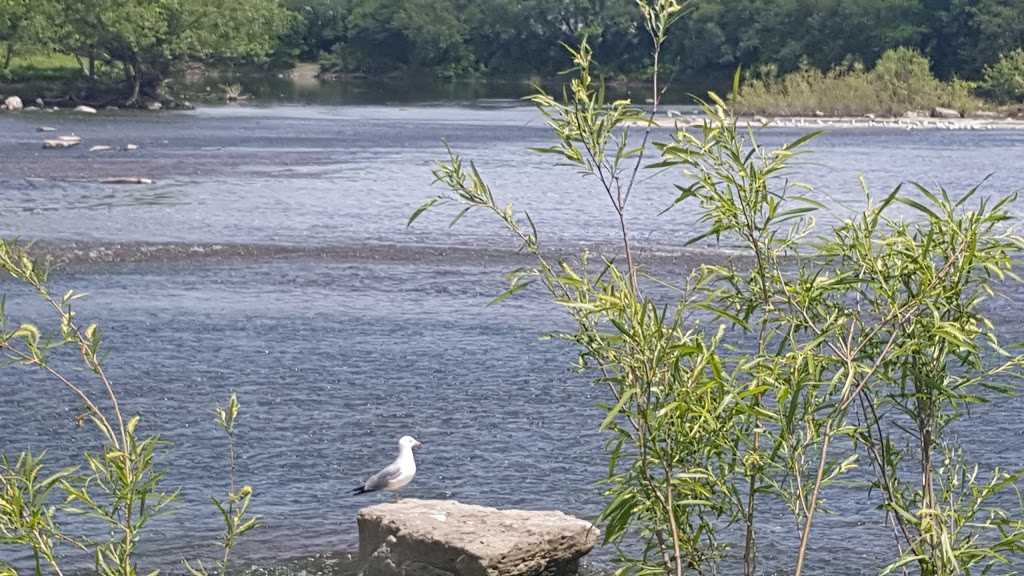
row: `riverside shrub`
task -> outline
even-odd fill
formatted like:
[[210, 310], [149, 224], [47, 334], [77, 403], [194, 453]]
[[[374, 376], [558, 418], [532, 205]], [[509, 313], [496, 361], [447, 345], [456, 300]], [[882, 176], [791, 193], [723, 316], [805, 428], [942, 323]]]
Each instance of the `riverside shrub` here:
[[[141, 418], [124, 412], [115, 386], [103, 367], [107, 352], [98, 324], [80, 324], [75, 302], [85, 294], [69, 290], [61, 298], [52, 294], [48, 281], [49, 266], [35, 262], [25, 246], [14, 240], [0, 239], [0, 273], [29, 288], [53, 314], [52, 322], [60, 327], [50, 334], [30, 322], [13, 323], [5, 311], [6, 295], [0, 296], [0, 368], [19, 366], [42, 371], [56, 388], [64, 390], [78, 401], [82, 411], [76, 420], [80, 428], [96, 434], [97, 445], [83, 451], [79, 465], [55, 471], [43, 455], [27, 449], [14, 458], [0, 451], [0, 549], [26, 550], [33, 560], [35, 576], [51, 573], [63, 576], [73, 558], [92, 560], [94, 573], [104, 576], [138, 576], [137, 546], [144, 537], [152, 537], [152, 521], [176, 510], [180, 488], [165, 487], [166, 470], [158, 463], [169, 444], [153, 432], [142, 432]], [[226, 498], [210, 497], [226, 528], [219, 543], [223, 553], [212, 563], [222, 575], [228, 572], [230, 553], [238, 538], [261, 523], [249, 510], [253, 490], [248, 485], [235, 490], [235, 458], [234, 437], [240, 404], [232, 393], [225, 408], [218, 405], [216, 423], [227, 433], [229, 490]], [[77, 533], [65, 528], [66, 520], [76, 516], [96, 520], [79, 528], [85, 532]], [[204, 563], [185, 564], [192, 576], [206, 576], [208, 572]], [[0, 558], [0, 576], [18, 576], [14, 566]], [[81, 362], [80, 368], [68, 360]]]
[[992, 94], [995, 99], [1003, 103], [1019, 103], [1024, 102], [1024, 49], [1019, 48], [1011, 52], [1001, 55], [997, 63], [984, 67], [984, 85]]
[[928, 110], [939, 106], [955, 108], [962, 113], [968, 113], [980, 106], [980, 101], [971, 94], [971, 84], [955, 81], [944, 83], [935, 78], [929, 68], [929, 61], [918, 52], [903, 47], [884, 52], [870, 71], [857, 61], [847, 61], [824, 73], [804, 62], [795, 71], [778, 78], [770, 69], [744, 81], [740, 89], [736, 104], [738, 112], [780, 115], [812, 115], [818, 112], [833, 116], [859, 116], [870, 113], [882, 115], [897, 116], [911, 110]]

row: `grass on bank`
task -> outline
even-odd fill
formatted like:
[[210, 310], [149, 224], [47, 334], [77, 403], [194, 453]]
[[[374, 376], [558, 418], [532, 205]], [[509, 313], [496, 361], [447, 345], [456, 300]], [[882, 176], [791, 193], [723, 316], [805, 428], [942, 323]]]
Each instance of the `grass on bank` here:
[[62, 54], [20, 54], [16, 52], [11, 59], [10, 66], [5, 70], [0, 70], [0, 81], [16, 83], [25, 82], [50, 81], [58, 81], [80, 79], [84, 76], [82, 69], [74, 57]]
[[817, 112], [830, 116], [860, 116], [871, 113], [880, 115], [899, 116], [909, 111], [929, 111], [937, 107], [951, 108], [966, 116], [982, 107], [982, 100], [973, 95], [974, 84], [962, 81], [942, 82], [931, 75], [929, 59], [917, 52], [906, 48], [898, 48], [884, 53], [869, 71], [858, 61], [847, 61], [825, 73], [805, 63], [798, 70], [780, 77], [772, 67], [762, 68], [755, 77], [746, 79], [740, 89], [738, 108], [741, 113], [787, 116], [813, 115]]
[[[7, 69], [0, 68], [0, 86], [37, 85], [57, 85], [66, 87], [85, 86], [88, 82], [88, 64], [86, 60], [79, 61], [75, 56], [57, 53], [20, 53], [16, 50]], [[98, 60], [93, 63], [96, 79], [100, 84], [123, 81], [123, 68], [119, 65]]]

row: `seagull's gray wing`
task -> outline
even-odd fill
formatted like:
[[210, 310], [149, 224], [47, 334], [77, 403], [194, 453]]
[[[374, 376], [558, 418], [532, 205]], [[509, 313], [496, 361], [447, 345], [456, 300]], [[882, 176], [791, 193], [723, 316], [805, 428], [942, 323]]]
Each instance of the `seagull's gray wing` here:
[[401, 470], [399, 462], [395, 461], [367, 480], [363, 487], [364, 491], [373, 491], [386, 489], [390, 483], [400, 476]]

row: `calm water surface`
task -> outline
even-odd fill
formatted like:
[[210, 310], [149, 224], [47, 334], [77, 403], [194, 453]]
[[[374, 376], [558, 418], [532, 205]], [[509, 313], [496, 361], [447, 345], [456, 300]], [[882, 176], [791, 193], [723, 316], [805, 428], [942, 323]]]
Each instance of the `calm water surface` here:
[[[443, 141], [475, 161], [501, 200], [530, 208], [547, 246], [560, 251], [614, 244], [616, 228], [605, 198], [571, 168], [555, 169], [527, 148], [551, 143], [542, 119], [530, 108], [452, 107], [252, 106], [154, 114], [119, 112], [89, 116], [44, 112], [0, 115], [0, 236], [38, 240], [68, 262], [52, 278], [60, 291], [71, 288], [91, 293], [80, 305], [81, 317], [101, 322], [113, 351], [107, 363], [131, 413], [140, 413], [145, 431], [158, 432], [175, 446], [166, 459], [169, 485], [181, 484], [188, 510], [163, 521], [144, 547], [151, 560], [174, 571], [180, 557], [213, 553], [206, 543], [219, 529], [207, 496], [226, 489], [225, 441], [213, 422], [213, 407], [236, 390], [241, 400], [238, 480], [255, 488], [254, 508], [266, 522], [238, 551], [247, 563], [273, 564], [283, 558], [356, 548], [355, 511], [388, 496], [349, 498], [346, 492], [392, 458], [398, 437], [410, 433], [422, 441], [417, 479], [403, 494], [410, 497], [449, 498], [492, 506], [555, 509], [593, 519], [603, 506], [597, 482], [607, 466], [597, 428], [602, 391], [570, 372], [571, 350], [538, 338], [565, 323], [538, 292], [484, 308], [503, 287], [503, 274], [521, 263], [508, 240], [485, 218], [467, 218], [450, 230], [443, 210], [407, 228], [408, 215], [438, 190], [431, 187], [433, 161], [444, 155]], [[847, 129], [820, 136], [791, 178], [811, 183], [841, 216], [862, 202], [858, 173], [878, 195], [907, 179], [945, 187], [956, 195], [989, 177], [982, 190], [997, 195], [1017, 189], [1024, 132], [962, 132]], [[51, 383], [26, 369], [0, 371], [0, 450], [46, 449], [55, 466], [65, 463], [91, 439], [72, 430], [77, 406]], [[835, 488], [829, 502], [844, 515], [822, 519], [810, 563], [822, 574], [870, 573], [892, 544], [873, 506], [860, 492]], [[675, 174], [661, 173], [645, 179], [632, 207], [640, 250], [671, 275], [696, 258], [719, 259], [727, 252], [713, 245], [680, 252], [695, 223], [692, 209], [659, 213], [674, 197]], [[964, 437], [971, 454], [988, 464], [1021, 465], [1020, 402], [1010, 399], [978, 410]], [[796, 534], [787, 515], [766, 518], [760, 549], [766, 570], [785, 569]], [[0, 280], [12, 317], [26, 319], [43, 311], [21, 288]], [[83, 136], [83, 146], [63, 151], [41, 150], [40, 124]], [[993, 305], [992, 314], [1019, 336], [1024, 295]], [[98, 178], [137, 175], [156, 180], [147, 186], [103, 185]], [[779, 144], [801, 133], [779, 127], [763, 134], [766, 144]], [[122, 147], [132, 142], [139, 150], [89, 153], [94, 143]], [[606, 565], [611, 553], [600, 549], [590, 555], [596, 566]]]

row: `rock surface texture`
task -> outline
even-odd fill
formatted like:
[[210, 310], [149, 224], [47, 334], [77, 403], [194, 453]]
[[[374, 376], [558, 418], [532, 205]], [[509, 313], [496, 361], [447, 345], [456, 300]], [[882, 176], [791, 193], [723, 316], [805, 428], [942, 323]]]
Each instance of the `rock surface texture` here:
[[942, 118], [960, 118], [961, 116], [960, 112], [956, 110], [949, 108], [937, 107], [933, 109], [932, 114], [933, 117]]
[[502, 510], [474, 505], [462, 504], [453, 500], [407, 500], [398, 503], [381, 504], [362, 509], [358, 515], [360, 561], [364, 576], [519, 576], [576, 574], [581, 557], [591, 550], [598, 542], [599, 530], [589, 522], [555, 511]]

